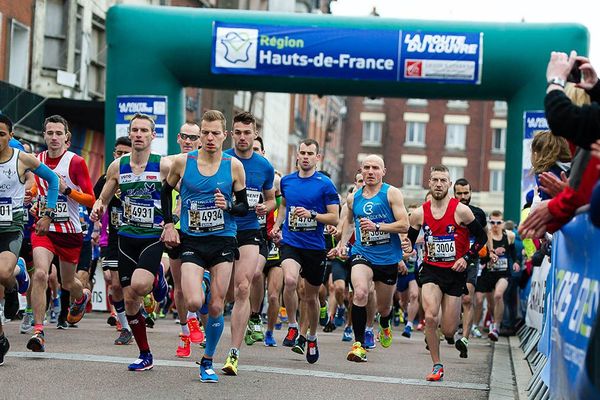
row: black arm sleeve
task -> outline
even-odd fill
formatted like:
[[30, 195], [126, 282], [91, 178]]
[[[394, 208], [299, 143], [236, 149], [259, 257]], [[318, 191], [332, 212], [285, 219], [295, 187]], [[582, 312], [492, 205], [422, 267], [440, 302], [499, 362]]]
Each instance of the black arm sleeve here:
[[249, 210], [249, 206], [247, 198], [247, 192], [245, 187], [239, 191], [234, 191], [235, 197], [235, 203], [227, 210], [231, 215], [240, 217], [247, 215]]
[[165, 224], [169, 223], [173, 223], [173, 215], [172, 211], [173, 207], [172, 200], [172, 194], [174, 187], [170, 185], [165, 179], [162, 183], [161, 196], [161, 210], [163, 214], [163, 219]]
[[509, 245], [508, 250], [508, 254], [513, 263], [518, 262], [517, 257], [515, 245], [514, 243], [510, 244]]
[[419, 234], [419, 230], [415, 229], [411, 226], [409, 226], [409, 228], [407, 236], [411, 242], [413, 249], [414, 249]]
[[470, 233], [475, 239], [474, 243], [470, 248], [465, 256], [470, 259], [477, 258], [479, 250], [484, 247], [487, 242], [487, 236], [483, 228], [475, 218], [472, 222], [467, 225], [467, 227]]

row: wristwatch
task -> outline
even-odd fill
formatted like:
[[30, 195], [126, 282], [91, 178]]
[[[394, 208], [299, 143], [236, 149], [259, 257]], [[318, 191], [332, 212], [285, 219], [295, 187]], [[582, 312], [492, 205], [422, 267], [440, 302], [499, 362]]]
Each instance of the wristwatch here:
[[548, 86], [551, 85], [557, 85], [563, 88], [564, 88], [566, 84], [566, 80], [558, 77], [554, 77], [547, 82]]
[[49, 217], [51, 221], [53, 221], [56, 215], [55, 211], [52, 209], [48, 209], [44, 212], [43, 217]]
[[310, 210], [310, 218], [314, 220], [315, 219], [316, 219], [318, 213], [316, 211], [312, 210], [311, 212]]
[[66, 196], [69, 196], [71, 194], [72, 190], [70, 187], [68, 187], [64, 190], [63, 194]]
[[376, 223], [375, 226], [377, 232], [379, 232], [381, 227], [380, 223]]

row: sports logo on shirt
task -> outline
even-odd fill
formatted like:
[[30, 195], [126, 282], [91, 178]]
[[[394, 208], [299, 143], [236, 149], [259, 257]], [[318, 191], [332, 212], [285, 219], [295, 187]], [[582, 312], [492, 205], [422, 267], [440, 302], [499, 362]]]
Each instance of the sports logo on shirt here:
[[373, 212], [373, 202], [366, 202], [363, 207], [363, 213], [366, 215], [371, 215]]
[[453, 225], [448, 225], [446, 229], [446, 230], [448, 234], [452, 234], [455, 233], [456, 227]]

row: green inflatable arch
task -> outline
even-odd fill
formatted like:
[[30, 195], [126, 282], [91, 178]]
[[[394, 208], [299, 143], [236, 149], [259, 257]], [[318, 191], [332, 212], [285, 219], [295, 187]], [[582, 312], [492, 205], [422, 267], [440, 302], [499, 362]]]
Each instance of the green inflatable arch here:
[[[175, 151], [177, 130], [184, 119], [184, 87], [196, 87], [220, 89], [363, 96], [446, 99], [504, 100], [508, 101], [508, 116], [504, 203], [506, 217], [518, 221], [520, 206], [524, 110], [542, 110], [546, 84], [545, 71], [551, 50], [567, 51], [574, 49], [580, 54], [587, 54], [589, 38], [587, 28], [577, 24], [480, 23], [470, 22], [440, 22], [378, 18], [356, 18], [327, 15], [295, 14], [167, 7], [119, 6], [110, 7], [106, 21], [108, 50], [105, 106], [106, 154], [111, 154], [116, 134], [109, 127], [118, 127], [117, 105], [119, 96], [167, 96], [168, 130], [165, 143], [170, 151]], [[336, 32], [361, 36], [354, 41], [361, 51], [376, 54], [379, 46], [388, 46], [390, 36], [403, 32], [422, 33], [457, 33], [480, 37], [478, 53], [479, 64], [472, 82], [446, 81], [399, 79], [395, 80], [341, 75], [333, 76], [271, 73], [248, 75], [235, 70], [217, 71], [212, 63], [215, 25], [226, 26], [237, 25], [245, 27], [267, 26], [272, 33], [259, 40], [274, 51], [304, 46], [304, 41], [284, 37], [287, 31], [302, 31], [305, 37], [318, 36], [324, 46], [331, 46], [336, 40]], [[232, 36], [234, 52], [239, 46], [247, 36]], [[382, 61], [376, 67], [374, 62], [371, 67], [386, 70], [388, 66]], [[349, 57], [338, 62], [349, 66]], [[285, 33], [277, 35], [277, 28]]]

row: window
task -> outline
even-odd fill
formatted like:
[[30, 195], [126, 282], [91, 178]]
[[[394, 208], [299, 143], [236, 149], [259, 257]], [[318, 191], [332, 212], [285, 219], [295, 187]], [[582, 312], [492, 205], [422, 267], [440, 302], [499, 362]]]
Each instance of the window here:
[[363, 105], [368, 106], [383, 106], [384, 104], [384, 99], [382, 98], [375, 98], [365, 97], [363, 101]]
[[450, 178], [452, 182], [456, 182], [457, 179], [464, 178], [464, 167], [460, 166], [448, 166]]
[[46, 0], [46, 7], [44, 39], [43, 58], [43, 68], [54, 70], [66, 70], [67, 64], [67, 37], [68, 15], [68, 2], [64, 0]]
[[493, 112], [494, 110], [494, 115], [497, 117], [506, 117], [507, 113], [507, 103], [504, 101], [494, 101]]
[[448, 124], [446, 127], [446, 148], [455, 149], [465, 149], [466, 131], [466, 125], [460, 124]]
[[362, 144], [365, 145], [375, 145], [380, 146], [382, 141], [382, 123], [378, 121], [363, 121], [363, 125]]
[[90, 64], [88, 72], [88, 83], [89, 91], [101, 98], [104, 94], [105, 78], [106, 52], [105, 31], [104, 20], [94, 14], [92, 24], [92, 31], [90, 45]]
[[422, 122], [408, 121], [406, 125], [406, 138], [405, 145], [410, 146], [414, 146], [425, 147], [425, 123]]
[[28, 83], [29, 57], [29, 28], [21, 24], [13, 19], [11, 22], [9, 52], [9, 62], [8, 81], [12, 84], [26, 89]]
[[506, 128], [493, 128], [492, 147], [492, 152], [497, 153], [505, 153], [506, 145]]
[[449, 100], [447, 103], [447, 107], [448, 109], [459, 110], [466, 110], [470, 107], [468, 101], [456, 100]]
[[407, 106], [420, 107], [427, 107], [428, 103], [428, 101], [427, 99], [423, 99], [409, 98], [407, 101]]
[[[77, 5], [76, 17], [75, 38], [75, 46], [74, 53], [75, 57], [74, 64], [74, 71], [77, 76], [77, 85], [79, 89], [81, 89], [82, 83], [82, 76], [80, 75], [80, 71], [84, 71], [85, 65], [82, 65], [82, 38], [84, 37], [83, 26], [83, 8], [81, 5]], [[85, 73], [83, 75], [85, 78]]]
[[494, 169], [490, 170], [490, 192], [503, 192], [504, 190], [504, 170], [492, 170]]
[[421, 188], [423, 179], [423, 164], [405, 164], [404, 167], [403, 183], [403, 187], [408, 188]]

